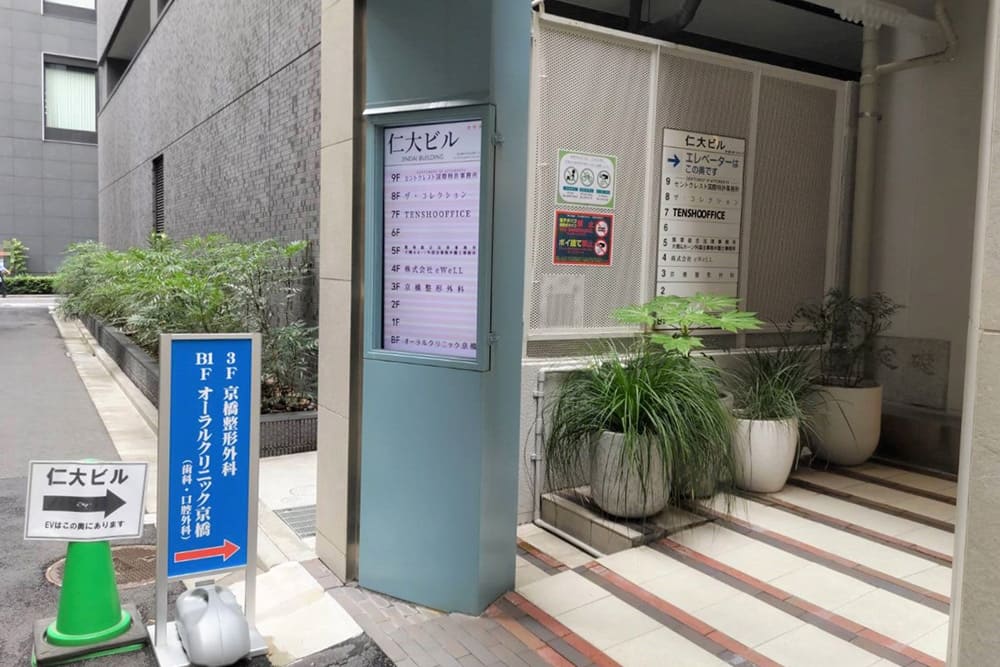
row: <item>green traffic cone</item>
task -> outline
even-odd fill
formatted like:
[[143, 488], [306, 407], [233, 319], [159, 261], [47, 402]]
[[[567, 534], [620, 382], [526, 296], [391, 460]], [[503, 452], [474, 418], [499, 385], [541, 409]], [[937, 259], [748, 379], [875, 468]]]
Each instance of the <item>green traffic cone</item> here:
[[121, 608], [109, 543], [105, 541], [95, 542], [69, 542], [57, 617], [47, 628], [46, 639], [50, 644], [58, 646], [84, 646], [110, 640], [126, 632], [131, 626], [131, 615]]

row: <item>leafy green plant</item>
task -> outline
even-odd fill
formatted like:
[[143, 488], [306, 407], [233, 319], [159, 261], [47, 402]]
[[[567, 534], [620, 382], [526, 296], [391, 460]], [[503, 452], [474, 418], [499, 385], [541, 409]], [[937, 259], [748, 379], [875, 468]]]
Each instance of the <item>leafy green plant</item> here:
[[732, 333], [759, 328], [761, 324], [754, 313], [738, 310], [738, 298], [705, 294], [698, 294], [690, 297], [672, 296], [659, 296], [644, 304], [625, 307], [615, 311], [614, 317], [622, 323], [640, 325], [644, 337], [651, 344], [662, 346], [665, 351], [689, 355], [693, 350], [705, 347], [702, 339], [694, 332], [706, 329], [719, 329]]
[[893, 316], [903, 307], [880, 291], [866, 297], [855, 297], [840, 289], [830, 289], [821, 302], [799, 305], [793, 319], [805, 324], [808, 330], [816, 335], [821, 346], [819, 383], [829, 386], [859, 387], [870, 377], [877, 363], [894, 369], [895, 350], [887, 346], [877, 347], [877, 337], [890, 328]]
[[636, 472], [642, 486], [643, 498], [648, 495], [646, 472], [653, 457], [661, 457], [669, 470], [684, 470], [687, 474], [672, 481], [670, 492], [673, 498], [690, 497], [695, 491], [695, 481], [733, 470], [733, 463], [729, 443], [731, 436], [731, 420], [719, 400], [713, 377], [687, 356], [638, 347], [626, 351], [610, 348], [607, 353], [596, 358], [588, 369], [568, 373], [549, 407], [549, 431], [544, 443], [550, 487], [578, 471], [593, 455], [595, 437], [606, 430], [624, 435], [618, 470], [622, 478]]
[[262, 404], [268, 413], [315, 408], [314, 395], [318, 349], [316, 328], [307, 326], [301, 322], [295, 322], [286, 326], [271, 329], [262, 346], [262, 365], [265, 370], [262, 380]]
[[8, 268], [13, 275], [22, 274], [27, 271], [27, 263], [29, 256], [29, 248], [22, 242], [15, 238], [11, 238], [3, 243], [3, 248], [7, 252], [9, 257]]
[[250, 243], [235, 243], [221, 236], [196, 237], [177, 242], [163, 235], [153, 235], [149, 247], [115, 251], [93, 242], [72, 245], [54, 283], [58, 291], [66, 296], [60, 308], [66, 316], [92, 315], [120, 329], [153, 356], [157, 354], [160, 333], [220, 333], [246, 331], [262, 333], [262, 402], [267, 410], [301, 409], [312, 405], [316, 372], [294, 365], [289, 359], [300, 353], [303, 364], [315, 365], [315, 331], [294, 317], [295, 296], [299, 294], [309, 269], [305, 258], [306, 242], [285, 244], [272, 240]]
[[52, 294], [53, 290], [54, 276], [46, 275], [40, 275], [22, 274], [12, 276], [5, 279], [8, 293], [13, 294]]

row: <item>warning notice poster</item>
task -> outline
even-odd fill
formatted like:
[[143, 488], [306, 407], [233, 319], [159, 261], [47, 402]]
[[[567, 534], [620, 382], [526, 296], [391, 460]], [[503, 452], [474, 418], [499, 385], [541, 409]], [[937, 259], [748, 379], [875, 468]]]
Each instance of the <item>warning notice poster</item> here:
[[610, 266], [612, 258], [613, 213], [578, 212], [556, 210], [555, 216], [554, 265]]

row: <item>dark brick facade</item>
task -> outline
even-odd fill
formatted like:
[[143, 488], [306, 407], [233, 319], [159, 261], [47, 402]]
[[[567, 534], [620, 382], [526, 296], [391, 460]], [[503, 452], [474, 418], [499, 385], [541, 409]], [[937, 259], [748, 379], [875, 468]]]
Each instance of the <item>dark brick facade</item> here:
[[152, 228], [152, 158], [163, 154], [165, 233], [176, 238], [218, 232], [238, 240], [318, 240], [320, 112], [320, 0], [214, 0], [210, 2], [175, 2], [170, 4], [119, 85], [102, 107], [98, 123], [103, 142], [100, 153], [100, 239], [116, 249], [144, 243]]

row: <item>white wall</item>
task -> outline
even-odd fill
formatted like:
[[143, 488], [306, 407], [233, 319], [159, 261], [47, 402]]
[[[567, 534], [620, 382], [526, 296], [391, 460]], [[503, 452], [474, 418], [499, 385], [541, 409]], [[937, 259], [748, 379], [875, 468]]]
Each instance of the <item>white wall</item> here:
[[[970, 272], [983, 75], [983, 55], [987, 3], [982, 0], [950, 0], [946, 3], [960, 41], [955, 61], [887, 75], [880, 81], [880, 107], [881, 113], [872, 258], [872, 288], [884, 291], [907, 307], [897, 317], [891, 334], [906, 337], [945, 339], [951, 342], [947, 404], [950, 411], [961, 409], [969, 298]], [[940, 46], [940, 42], [882, 29], [883, 61], [922, 54]]]

